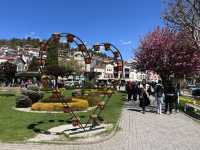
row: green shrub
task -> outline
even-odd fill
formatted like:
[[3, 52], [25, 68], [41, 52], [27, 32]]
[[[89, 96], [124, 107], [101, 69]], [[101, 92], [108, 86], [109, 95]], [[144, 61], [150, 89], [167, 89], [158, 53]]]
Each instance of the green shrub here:
[[24, 108], [31, 107], [32, 103], [31, 99], [29, 97], [22, 95], [17, 97], [16, 98], [16, 108]]
[[99, 101], [101, 101], [101, 99], [98, 95], [97, 97], [96, 94], [89, 94], [89, 95], [82, 97], [87, 100], [90, 107], [96, 106]]
[[24, 95], [29, 97], [32, 101], [32, 103], [38, 102], [39, 100], [43, 98], [44, 94], [43, 92], [39, 91], [38, 92], [31, 90], [22, 90], [21, 94], [22, 93]]
[[80, 90], [75, 90], [72, 92], [72, 96], [75, 97], [82, 97], [82, 91]]
[[67, 102], [67, 103], [72, 101], [72, 97], [70, 96], [66, 96], [64, 97], [58, 98], [52, 97], [46, 98], [41, 100], [41, 102], [48, 103], [54, 103]]
[[29, 85], [27, 86], [27, 90], [37, 91], [35, 92], [39, 91], [39, 87], [35, 85]]

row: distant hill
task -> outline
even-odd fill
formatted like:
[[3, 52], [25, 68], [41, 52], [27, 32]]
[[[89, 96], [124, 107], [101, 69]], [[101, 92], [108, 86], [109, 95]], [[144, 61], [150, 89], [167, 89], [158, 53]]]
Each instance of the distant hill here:
[[[8, 46], [10, 48], [15, 49], [19, 46], [22, 47], [26, 45], [29, 45], [33, 47], [33, 48], [37, 48], [40, 47], [40, 39], [28, 37], [29, 38], [20, 39], [20, 38], [4, 39], [0, 39], [0, 47], [4, 46]], [[107, 55], [105, 54], [107, 53], [93, 51], [90, 49], [88, 49], [90, 52], [91, 53], [95, 56], [99, 56], [105, 58], [111, 58]], [[76, 50], [75, 48], [74, 50]]]
[[15, 49], [19, 46], [23, 47], [25, 45], [30, 45], [34, 48], [36, 48], [40, 46], [40, 39], [36, 39], [28, 37], [29, 38], [24, 39], [26, 38], [22, 39], [17, 38], [7, 39], [0, 39], [0, 47], [5, 46], [7, 46], [11, 48]]

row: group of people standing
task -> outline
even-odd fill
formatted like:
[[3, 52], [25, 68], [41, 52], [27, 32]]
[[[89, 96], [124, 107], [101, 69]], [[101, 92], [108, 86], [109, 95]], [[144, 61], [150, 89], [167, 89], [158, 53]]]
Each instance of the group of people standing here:
[[136, 101], [137, 101], [138, 95], [139, 97], [140, 107], [142, 107], [142, 110], [144, 114], [145, 112], [145, 107], [149, 105], [150, 103], [149, 97], [146, 92], [144, 85], [136, 82], [133, 82], [129, 81], [129, 83], [128, 81], [126, 85], [126, 89], [128, 96], [128, 102], [129, 100], [130, 102], [133, 95], [133, 100]]
[[134, 101], [138, 101], [136, 100], [139, 99], [139, 104], [142, 109], [142, 112], [145, 113], [145, 107], [149, 105], [150, 103], [150, 98], [149, 100], [150, 95], [154, 96], [157, 103], [157, 112], [158, 114], [162, 114], [162, 105], [165, 104], [165, 108], [164, 112], [167, 113], [169, 109], [169, 111], [170, 115], [172, 113], [172, 109], [175, 108], [176, 112], [178, 112], [179, 98], [180, 91], [178, 87], [179, 87], [179, 85], [175, 86], [171, 83], [173, 82], [168, 82], [164, 87], [159, 79], [157, 84], [153, 87], [150, 85], [146, 86], [146, 84], [139, 83], [135, 82], [128, 81], [126, 85], [126, 89], [128, 96], [128, 101], [129, 101], [133, 98]]
[[179, 110], [179, 100], [180, 90], [180, 86], [178, 83], [176, 86], [171, 82], [170, 81], [166, 82], [166, 84], [164, 87], [161, 83], [161, 81], [158, 81], [158, 84], [156, 85], [155, 92], [155, 97], [157, 102], [158, 110], [157, 108], [157, 113], [161, 114], [162, 112], [162, 105], [165, 101], [165, 111], [163, 112], [167, 113], [169, 109], [169, 113], [171, 114], [174, 107], [176, 112], [180, 111]]

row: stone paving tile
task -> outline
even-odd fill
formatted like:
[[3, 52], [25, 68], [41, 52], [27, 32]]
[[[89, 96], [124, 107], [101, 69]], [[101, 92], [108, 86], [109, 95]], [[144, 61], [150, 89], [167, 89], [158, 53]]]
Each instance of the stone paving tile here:
[[[184, 114], [180, 113], [169, 115], [161, 114], [163, 115], [158, 115], [154, 113], [150, 112], [143, 114], [141, 112], [130, 110], [132, 109], [136, 110], [141, 108], [133, 106], [136, 104], [130, 102], [125, 104], [122, 114], [121, 119], [119, 123], [120, 130], [110, 139], [106, 141], [100, 143], [84, 145], [66, 145], [58, 144], [60, 145], [52, 144], [33, 144], [29, 143], [25, 144], [14, 144], [0, 143], [0, 150], [200, 150], [200, 123], [196, 122], [184, 115]], [[149, 108], [149, 110], [153, 110], [153, 108]]]

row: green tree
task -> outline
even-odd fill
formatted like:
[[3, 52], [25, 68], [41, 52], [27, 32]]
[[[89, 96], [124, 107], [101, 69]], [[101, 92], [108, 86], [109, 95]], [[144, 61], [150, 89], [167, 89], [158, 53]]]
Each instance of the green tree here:
[[28, 71], [38, 71], [39, 67], [38, 61], [36, 57], [34, 56], [32, 59], [32, 60], [28, 68]]
[[69, 70], [73, 73], [77, 75], [81, 75], [83, 66], [82, 64], [78, 63], [78, 61], [72, 58], [70, 60], [62, 59], [61, 58], [60, 64], [64, 66], [67, 70]]
[[72, 71], [68, 69], [65, 68], [67, 67], [56, 65], [48, 65], [50, 66], [46, 66], [45, 71], [45, 72], [47, 75], [51, 75], [55, 77], [56, 84], [56, 88], [58, 84], [57, 85], [58, 81], [57, 83], [58, 80], [58, 77], [61, 76], [61, 77], [68, 76], [72, 73]]
[[49, 45], [48, 43], [48, 48], [46, 62], [44, 63], [48, 66], [49, 65], [58, 65], [58, 48], [59, 42], [56, 40], [50, 40]]
[[3, 72], [5, 76], [7, 83], [11, 83], [14, 78], [15, 78], [15, 74], [17, 69], [17, 66], [14, 64], [7, 62], [5, 62], [1, 64], [0, 67], [1, 67], [0, 70], [3, 70]]
[[200, 1], [198, 0], [168, 0], [167, 3], [167, 8], [164, 13], [163, 17], [164, 19], [167, 23], [169, 25], [175, 29], [180, 31], [181, 30], [186, 32], [187, 31], [193, 39], [196, 44], [198, 47], [199, 50], [200, 46]]

